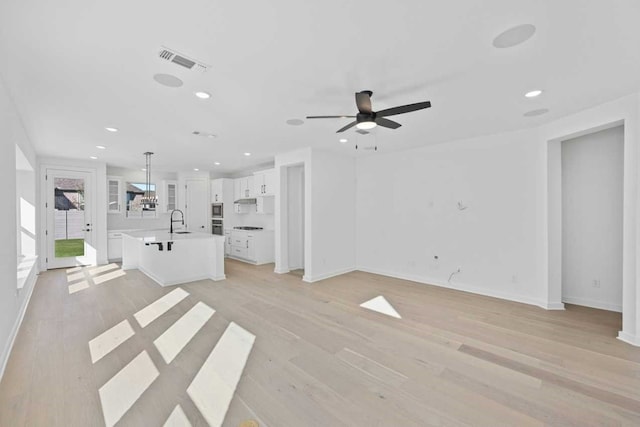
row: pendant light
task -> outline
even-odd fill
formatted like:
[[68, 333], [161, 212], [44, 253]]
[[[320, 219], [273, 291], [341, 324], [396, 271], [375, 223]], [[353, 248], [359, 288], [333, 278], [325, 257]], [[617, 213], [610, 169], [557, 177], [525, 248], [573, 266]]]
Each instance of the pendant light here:
[[152, 152], [146, 152], [142, 154], [144, 154], [146, 159], [146, 172], [145, 193], [142, 199], [142, 206], [143, 210], [155, 210], [157, 202], [157, 198], [152, 194], [151, 189], [151, 155], [155, 154]]

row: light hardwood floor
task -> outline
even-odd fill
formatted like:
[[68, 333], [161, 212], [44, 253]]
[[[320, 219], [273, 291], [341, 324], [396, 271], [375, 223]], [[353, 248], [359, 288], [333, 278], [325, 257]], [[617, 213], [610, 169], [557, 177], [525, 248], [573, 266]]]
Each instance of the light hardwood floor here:
[[[0, 426], [99, 426], [105, 424], [98, 390], [142, 351], [146, 351], [160, 374], [122, 417], [117, 425], [162, 426], [178, 403], [193, 426], [207, 424], [186, 390], [231, 321], [257, 336], [223, 425], [234, 426], [253, 419], [261, 426], [371, 426], [450, 425], [527, 426], [532, 425], [577, 426], [640, 425], [640, 350], [615, 339], [621, 320], [620, 314], [568, 305], [566, 311], [547, 311], [530, 306], [359, 272], [308, 285], [292, 274], [274, 275], [272, 264], [258, 267], [227, 260], [227, 280], [219, 282], [204, 281], [178, 286], [190, 295], [143, 329], [132, 315], [176, 288], [162, 288], [136, 270], [118, 277], [118, 270], [49, 271], [40, 276], [0, 387]], [[200, 301], [217, 311], [170, 364], [161, 357], [153, 341]], [[88, 342], [126, 319], [133, 328], [133, 336], [92, 364]], [[360, 304], [382, 294], [402, 316], [401, 320], [360, 308]]]

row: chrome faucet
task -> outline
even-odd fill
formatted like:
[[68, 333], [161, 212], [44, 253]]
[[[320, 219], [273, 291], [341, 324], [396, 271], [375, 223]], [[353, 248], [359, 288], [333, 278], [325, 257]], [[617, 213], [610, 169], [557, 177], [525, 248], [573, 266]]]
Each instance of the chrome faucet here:
[[[184, 215], [182, 211], [177, 209], [173, 209], [170, 216], [170, 234], [173, 234], [173, 223], [176, 222], [181, 222], [182, 225], [184, 225]], [[175, 212], [179, 212], [181, 216], [181, 220], [175, 220], [173, 219], [173, 215]]]

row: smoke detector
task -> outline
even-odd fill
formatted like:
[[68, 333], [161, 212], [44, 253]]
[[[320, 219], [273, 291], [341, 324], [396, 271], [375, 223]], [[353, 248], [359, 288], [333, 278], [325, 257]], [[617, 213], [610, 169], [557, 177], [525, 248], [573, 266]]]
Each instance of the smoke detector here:
[[202, 72], [206, 72], [211, 66], [205, 63], [193, 58], [187, 56], [172, 49], [168, 48], [162, 45], [158, 54], [159, 58], [166, 61], [171, 62], [178, 65], [191, 70], [196, 71]]

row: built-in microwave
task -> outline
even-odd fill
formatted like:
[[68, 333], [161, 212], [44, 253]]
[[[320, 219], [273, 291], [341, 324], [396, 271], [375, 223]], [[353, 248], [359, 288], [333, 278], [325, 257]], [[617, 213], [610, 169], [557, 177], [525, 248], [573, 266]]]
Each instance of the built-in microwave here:
[[223, 203], [213, 203], [212, 206], [212, 218], [223, 218]]

